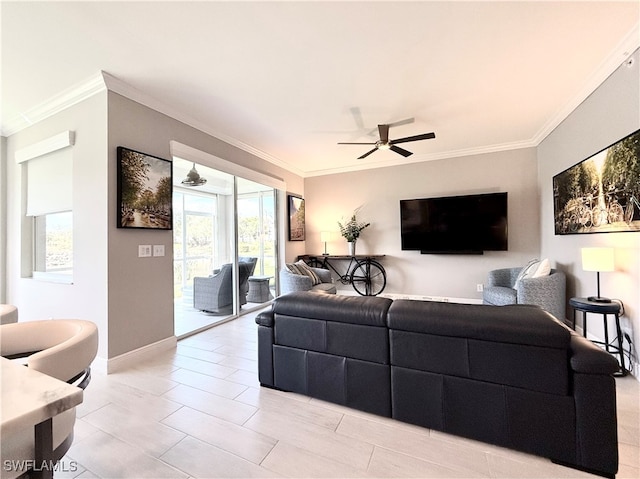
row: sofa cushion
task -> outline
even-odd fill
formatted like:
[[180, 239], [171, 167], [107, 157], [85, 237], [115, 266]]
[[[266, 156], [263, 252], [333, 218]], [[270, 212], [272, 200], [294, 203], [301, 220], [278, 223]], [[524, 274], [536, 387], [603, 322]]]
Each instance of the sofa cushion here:
[[483, 301], [488, 304], [499, 306], [513, 304], [517, 304], [517, 293], [516, 289], [499, 286], [492, 286], [484, 289], [483, 294]]
[[568, 349], [570, 340], [570, 332], [551, 315], [538, 307], [530, 305], [516, 305], [498, 306], [403, 300], [395, 300], [389, 309], [388, 320], [389, 328], [394, 329], [446, 336], [504, 342], [517, 344]]
[[486, 306], [400, 300], [395, 300], [389, 311], [391, 365], [422, 371], [478, 380], [483, 382], [508, 385], [529, 390], [561, 395], [567, 395], [569, 391], [568, 367], [570, 332], [550, 315], [538, 307], [526, 305], [506, 306]]
[[378, 326], [387, 326], [387, 312], [393, 301], [387, 298], [356, 296], [319, 295], [308, 292], [294, 292], [278, 298], [273, 307], [274, 314], [348, 323]]

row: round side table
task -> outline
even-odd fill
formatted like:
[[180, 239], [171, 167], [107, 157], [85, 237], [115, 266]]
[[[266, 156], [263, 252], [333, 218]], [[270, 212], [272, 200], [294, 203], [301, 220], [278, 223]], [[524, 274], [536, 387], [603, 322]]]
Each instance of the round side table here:
[[261, 303], [274, 299], [270, 292], [270, 288], [269, 284], [271, 276], [250, 276], [248, 279], [249, 291], [248, 289], [247, 301], [250, 302]]
[[[576, 317], [576, 312], [581, 310], [583, 321], [583, 335], [586, 339], [587, 333], [587, 313], [598, 314], [603, 314], [605, 342], [597, 341], [591, 341], [595, 343], [603, 345], [606, 351], [612, 354], [618, 354], [621, 370], [618, 376], [625, 376], [629, 373], [625, 366], [622, 338], [622, 334], [619, 317], [621, 309], [620, 303], [612, 302], [607, 303], [591, 301], [587, 298], [581, 298], [575, 297], [570, 299], [569, 304], [574, 308], [573, 317], [573, 328], [575, 331]], [[615, 339], [618, 344], [611, 344], [609, 337], [607, 316], [610, 314], [614, 315], [617, 335]]]

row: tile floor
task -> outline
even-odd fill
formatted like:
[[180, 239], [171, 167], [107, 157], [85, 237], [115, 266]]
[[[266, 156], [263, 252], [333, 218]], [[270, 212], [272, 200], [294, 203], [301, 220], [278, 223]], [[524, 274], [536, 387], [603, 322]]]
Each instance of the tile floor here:
[[[180, 341], [177, 349], [125, 371], [105, 376], [95, 374], [78, 411], [75, 440], [57, 477], [105, 478], [322, 477], [530, 478], [562, 478], [597, 477], [556, 465], [544, 459], [382, 418], [298, 395], [259, 388], [256, 371], [256, 330], [253, 313]], [[639, 416], [640, 384], [632, 377], [617, 379], [619, 423], [620, 478], [640, 478], [640, 420]]]

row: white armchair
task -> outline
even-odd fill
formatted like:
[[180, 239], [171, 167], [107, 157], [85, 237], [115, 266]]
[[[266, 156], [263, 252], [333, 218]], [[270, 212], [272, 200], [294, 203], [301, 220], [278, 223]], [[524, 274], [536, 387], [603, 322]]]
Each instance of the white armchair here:
[[[94, 323], [83, 320], [61, 319], [12, 323], [0, 326], [0, 355], [8, 359], [25, 358], [28, 367], [60, 380], [74, 384], [84, 389], [90, 381], [90, 366], [97, 353], [98, 343], [98, 330]], [[10, 461], [28, 467], [35, 458], [35, 449], [33, 427], [1, 437], [1, 462]], [[75, 423], [75, 407], [53, 417], [53, 458], [58, 461], [65, 455], [73, 440], [73, 430]], [[2, 468], [2, 479], [14, 478], [28, 471], [18, 469], [10, 470]]]

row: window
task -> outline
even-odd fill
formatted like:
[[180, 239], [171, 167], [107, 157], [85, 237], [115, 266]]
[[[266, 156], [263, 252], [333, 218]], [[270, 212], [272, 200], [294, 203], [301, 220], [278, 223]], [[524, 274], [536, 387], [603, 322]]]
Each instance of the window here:
[[32, 238], [33, 255], [30, 271], [23, 271], [23, 276], [31, 276], [36, 279], [41, 279], [71, 283], [73, 279], [73, 215], [72, 211], [73, 173], [73, 156], [71, 147], [74, 143], [74, 132], [66, 131], [16, 151], [16, 162], [22, 165], [22, 174], [26, 176], [26, 208], [25, 215], [32, 217], [32, 228], [23, 229], [23, 235], [27, 238]]
[[[254, 275], [260, 275], [275, 276], [276, 270], [276, 263], [275, 250], [276, 246], [275, 233], [275, 199], [274, 190], [269, 188], [263, 191], [239, 195], [237, 200], [238, 228], [238, 248], [239, 256], [257, 257], [258, 259]], [[260, 186], [246, 180], [239, 179], [239, 183]]]
[[71, 282], [73, 270], [73, 216], [71, 211], [48, 214], [34, 217], [34, 278], [58, 279], [65, 282]]
[[211, 275], [213, 270], [213, 260], [217, 246], [215, 241], [217, 196], [213, 195], [208, 196], [181, 192], [174, 189], [173, 198], [174, 224], [174, 298], [181, 298], [184, 289], [191, 289], [193, 284], [193, 277]]

